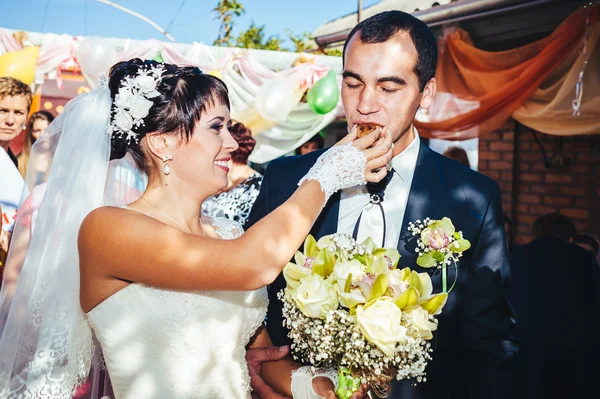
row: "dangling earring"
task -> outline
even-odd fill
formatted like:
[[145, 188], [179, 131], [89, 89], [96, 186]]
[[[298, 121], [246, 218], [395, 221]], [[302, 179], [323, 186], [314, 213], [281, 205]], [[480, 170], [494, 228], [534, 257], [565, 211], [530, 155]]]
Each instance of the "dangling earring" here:
[[164, 164], [163, 172], [165, 175], [169, 175], [171, 170], [170, 169], [169, 160], [170, 162], [173, 158], [172, 155], [167, 155], [162, 157], [162, 160]]

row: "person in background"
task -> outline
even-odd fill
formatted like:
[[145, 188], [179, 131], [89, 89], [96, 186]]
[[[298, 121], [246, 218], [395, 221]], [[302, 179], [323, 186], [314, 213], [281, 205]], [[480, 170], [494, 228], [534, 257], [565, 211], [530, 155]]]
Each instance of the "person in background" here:
[[[3, 222], [3, 220], [1, 216], [0, 219], [0, 288], [2, 283], [1, 283], [3, 275], [3, 268], [5, 263], [7, 251], [5, 249], [3, 244], [5, 240], [5, 234], [6, 234], [2, 228]], [[0, 204], [0, 217], [2, 214], [2, 207]]]
[[24, 127], [32, 100], [32, 93], [30, 87], [19, 80], [9, 77], [0, 77], [0, 205], [4, 210], [0, 216], [4, 223], [3, 228], [5, 232], [3, 240], [7, 247], [10, 240], [14, 222], [21, 197], [23, 188], [23, 180], [17, 169], [18, 165], [17, 159], [9, 147], [10, 141], [17, 137]]
[[443, 155], [451, 159], [468, 167], [470, 167], [470, 163], [466, 152], [463, 148], [455, 146], [451, 147], [450, 147], [444, 151]]
[[555, 213], [540, 216], [533, 224], [533, 242], [514, 247], [511, 253], [512, 277], [510, 299], [517, 316], [516, 334], [520, 345], [516, 370], [517, 386], [514, 399], [576, 398], [591, 397], [586, 393], [597, 387], [594, 365], [600, 357], [600, 347], [597, 336], [600, 325], [597, 315], [600, 304], [600, 270], [597, 263], [586, 250], [570, 242], [575, 233], [575, 226], [568, 217]]
[[17, 159], [10, 149], [9, 146], [10, 141], [17, 137], [20, 132], [24, 129], [27, 117], [32, 101], [32, 93], [30, 87], [24, 83], [16, 79], [9, 77], [0, 77], [0, 148], [6, 152], [14, 163], [16, 168], [18, 163]]
[[317, 150], [324, 148], [324, 138], [320, 132], [314, 136], [307, 141], [301, 146], [296, 149], [295, 155], [304, 155]]
[[239, 148], [231, 154], [230, 169], [228, 175], [228, 186], [218, 194], [211, 197], [204, 201], [202, 208], [203, 213], [213, 217], [225, 217], [245, 225], [251, 209], [258, 195], [263, 178], [261, 174], [248, 165], [248, 159], [255, 146], [256, 141], [252, 136], [251, 130], [247, 128], [241, 123], [237, 122], [229, 130], [235, 140], [237, 141]]
[[21, 154], [17, 157], [18, 161], [18, 169], [24, 179], [26, 175], [27, 165], [30, 158], [31, 150], [32, 146], [42, 133], [54, 119], [54, 115], [44, 110], [33, 113], [30, 117], [27, 123], [26, 131], [23, 148]]
[[579, 246], [588, 251], [592, 254], [594, 258], [598, 258], [600, 248], [597, 240], [593, 236], [586, 234], [577, 234], [572, 237], [571, 242]]

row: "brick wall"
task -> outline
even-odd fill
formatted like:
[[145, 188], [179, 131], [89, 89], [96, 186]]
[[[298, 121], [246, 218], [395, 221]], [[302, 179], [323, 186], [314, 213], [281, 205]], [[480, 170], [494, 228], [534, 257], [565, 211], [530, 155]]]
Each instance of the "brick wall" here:
[[[536, 133], [550, 163], [550, 168], [545, 165], [543, 153], [530, 128], [513, 123], [479, 140], [479, 171], [495, 180], [499, 183], [502, 194], [502, 200], [505, 213], [513, 219], [513, 229], [516, 242], [523, 243], [531, 240], [531, 225], [538, 216], [557, 211], [572, 218], [579, 233], [590, 233], [600, 237], [600, 134], [588, 136], [554, 136]], [[516, 165], [512, 164], [516, 153]]]

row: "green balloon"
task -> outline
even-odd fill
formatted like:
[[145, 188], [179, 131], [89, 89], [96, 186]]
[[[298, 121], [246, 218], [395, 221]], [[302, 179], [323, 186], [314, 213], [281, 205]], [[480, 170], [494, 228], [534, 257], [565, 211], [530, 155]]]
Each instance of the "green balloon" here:
[[325, 114], [331, 112], [337, 105], [340, 93], [335, 73], [333, 71], [329, 71], [327, 75], [318, 80], [309, 90], [307, 94], [307, 103], [313, 111], [319, 114]]
[[164, 63], [164, 61], [160, 52], [160, 50], [157, 55], [151, 60], [153, 60], [160, 63]]

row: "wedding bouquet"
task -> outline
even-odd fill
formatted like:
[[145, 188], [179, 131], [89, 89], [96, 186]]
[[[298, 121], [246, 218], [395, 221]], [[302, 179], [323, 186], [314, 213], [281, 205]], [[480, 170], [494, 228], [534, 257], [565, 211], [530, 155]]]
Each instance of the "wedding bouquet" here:
[[447, 300], [447, 293], [433, 294], [432, 281], [427, 273], [418, 273], [407, 268], [397, 269], [400, 255], [395, 248], [377, 248], [370, 238], [359, 244], [347, 234], [338, 233], [321, 238], [318, 242], [309, 234], [304, 244], [303, 252], [297, 252], [293, 263], [288, 263], [282, 272], [288, 285], [277, 294], [283, 303], [284, 324], [290, 331], [292, 353], [296, 359], [313, 366], [338, 369], [338, 398], [348, 398], [363, 383], [367, 383], [382, 398], [390, 395], [391, 380], [414, 378], [419, 382], [425, 381], [425, 368], [431, 357], [431, 340], [438, 325], [435, 316], [440, 313]]

